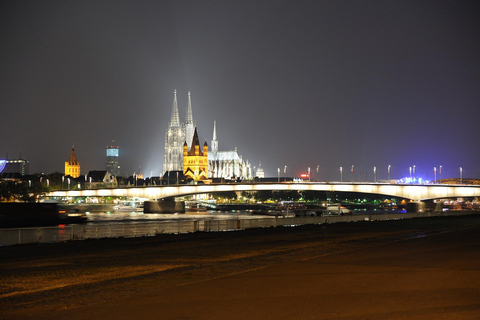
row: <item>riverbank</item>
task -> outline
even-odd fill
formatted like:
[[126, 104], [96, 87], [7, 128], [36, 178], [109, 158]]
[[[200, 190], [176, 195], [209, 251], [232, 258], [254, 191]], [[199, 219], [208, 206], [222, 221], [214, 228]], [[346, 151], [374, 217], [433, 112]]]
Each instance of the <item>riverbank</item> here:
[[20, 319], [34, 317], [50, 310], [68, 309], [100, 302], [123, 298], [163, 288], [171, 288], [190, 283], [221, 277], [267, 266], [301, 260], [347, 250], [354, 250], [389, 242], [480, 226], [480, 215], [426, 218], [405, 220], [308, 225], [297, 227], [268, 228], [229, 232], [181, 234], [141, 238], [86, 240], [53, 244], [40, 244], [6, 247], [0, 248], [2, 279], [0, 290], [0, 319]]

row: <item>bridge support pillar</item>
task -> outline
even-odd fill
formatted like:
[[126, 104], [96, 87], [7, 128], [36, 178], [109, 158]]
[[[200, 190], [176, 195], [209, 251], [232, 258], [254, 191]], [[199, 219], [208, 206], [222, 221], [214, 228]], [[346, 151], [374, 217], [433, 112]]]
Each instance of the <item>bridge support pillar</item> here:
[[185, 213], [185, 201], [177, 201], [173, 198], [164, 198], [166, 199], [161, 199], [157, 201], [144, 201], [144, 213], [148, 214], [149, 213]]
[[442, 212], [442, 208], [440, 203], [436, 203], [432, 201], [414, 201], [416, 202], [411, 202], [407, 203], [406, 209], [407, 213], [438, 213]]

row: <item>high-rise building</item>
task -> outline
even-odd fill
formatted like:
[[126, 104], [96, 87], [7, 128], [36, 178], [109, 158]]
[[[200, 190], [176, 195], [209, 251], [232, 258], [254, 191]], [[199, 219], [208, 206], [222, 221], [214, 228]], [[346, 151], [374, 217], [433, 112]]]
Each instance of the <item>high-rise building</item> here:
[[0, 173], [7, 175], [12, 174], [18, 174], [22, 176], [30, 174], [29, 173], [29, 160], [21, 159], [15, 159], [13, 160], [0, 160]]
[[106, 169], [109, 173], [111, 175], [116, 177], [120, 175], [119, 154], [119, 146], [115, 146], [114, 144], [114, 140], [112, 140], [112, 145], [106, 147]]
[[76, 178], [80, 176], [80, 164], [77, 160], [74, 147], [73, 145], [72, 148], [71, 153], [69, 161], [65, 161], [65, 176], [71, 176], [72, 178]]
[[188, 94], [188, 102], [186, 116], [186, 121], [182, 124], [180, 120], [176, 93], [176, 89], [174, 92], [174, 98], [171, 119], [165, 135], [165, 150], [164, 157], [163, 172], [170, 171], [183, 171], [183, 143], [187, 141], [187, 145], [190, 149], [193, 138], [194, 128], [190, 91]]
[[196, 127], [195, 127], [190, 150], [186, 141], [184, 142], [183, 149], [183, 172], [185, 177], [190, 178], [196, 181], [201, 180], [208, 180], [208, 146], [206, 140], [203, 146], [203, 151], [200, 148], [199, 140]]

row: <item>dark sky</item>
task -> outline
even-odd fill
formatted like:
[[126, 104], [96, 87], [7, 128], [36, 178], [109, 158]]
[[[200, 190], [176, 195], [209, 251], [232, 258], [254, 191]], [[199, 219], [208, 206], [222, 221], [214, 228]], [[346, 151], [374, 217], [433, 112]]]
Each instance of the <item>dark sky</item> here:
[[377, 179], [387, 179], [387, 165], [392, 165], [392, 179], [409, 175], [409, 166], [415, 165], [417, 174], [433, 179], [433, 166], [443, 165], [442, 177], [459, 177], [459, 167], [463, 166], [463, 177], [480, 178], [480, 44], [479, 1], [190, 1], [0, 1], [0, 137], [0, 157], [18, 158], [19, 154], [30, 161], [31, 173], [63, 171], [73, 143], [83, 172], [105, 169], [105, 148], [113, 138], [120, 147], [122, 175], [130, 175], [140, 167], [145, 176], [158, 175], [163, 165], [165, 133], [172, 109], [173, 91], [177, 89], [181, 119], [185, 117], [187, 94], [191, 90], [193, 111], [201, 140], [212, 140], [213, 123], [216, 119], [220, 151], [235, 149], [255, 166], [261, 162], [267, 176], [277, 176], [277, 168], [287, 166], [288, 176], [297, 176], [311, 166], [313, 177], [319, 165], [319, 180], [340, 180], [339, 167], [344, 167], [344, 180], [351, 180], [350, 167], [355, 164], [355, 180], [373, 180], [373, 167], [377, 166]]

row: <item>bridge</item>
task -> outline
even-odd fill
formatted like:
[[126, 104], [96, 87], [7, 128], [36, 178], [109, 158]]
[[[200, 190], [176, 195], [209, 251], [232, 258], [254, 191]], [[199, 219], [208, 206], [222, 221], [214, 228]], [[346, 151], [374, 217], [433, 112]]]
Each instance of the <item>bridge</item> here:
[[71, 190], [66, 190], [54, 191], [47, 194], [48, 197], [105, 197], [109, 196], [122, 197], [134, 197], [152, 199], [158, 199], [185, 196], [198, 194], [218, 192], [237, 191], [259, 191], [266, 190], [289, 191], [303, 191], [307, 190], [316, 191], [349, 192], [368, 193], [409, 199], [417, 201], [442, 198], [461, 197], [480, 197], [480, 185], [445, 185], [441, 184], [419, 185], [398, 184], [364, 183], [316, 182], [282, 182], [280, 183], [228, 183], [216, 184], [182, 185], [156, 186], [136, 187], [93, 189]]

